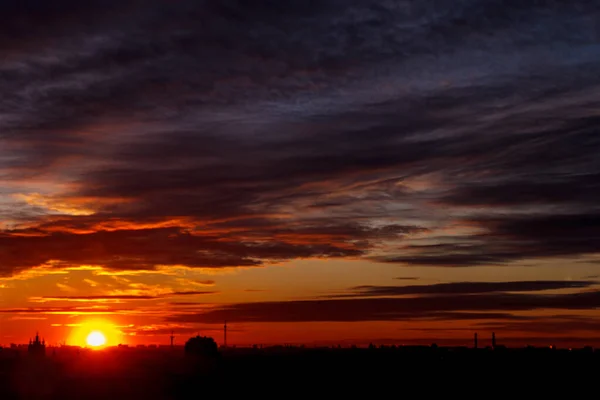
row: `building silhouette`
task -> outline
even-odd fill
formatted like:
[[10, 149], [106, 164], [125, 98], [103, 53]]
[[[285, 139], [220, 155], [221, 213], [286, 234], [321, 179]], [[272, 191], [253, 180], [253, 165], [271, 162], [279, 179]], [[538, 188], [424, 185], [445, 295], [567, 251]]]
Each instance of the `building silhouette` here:
[[29, 340], [28, 350], [28, 354], [35, 356], [45, 356], [46, 347], [45, 342], [43, 339], [40, 341], [39, 335], [36, 331], [36, 335], [34, 340]]

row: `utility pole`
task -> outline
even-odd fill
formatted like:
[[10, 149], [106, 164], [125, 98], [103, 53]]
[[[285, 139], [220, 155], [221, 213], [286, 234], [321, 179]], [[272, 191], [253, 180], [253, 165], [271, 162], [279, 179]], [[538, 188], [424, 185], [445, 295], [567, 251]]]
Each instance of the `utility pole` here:
[[227, 345], [227, 322], [225, 319], [224, 324], [224, 346], [226, 349]]
[[478, 335], [476, 332], [474, 335], [474, 349], [477, 349], [478, 347]]
[[171, 331], [170, 341], [170, 345], [172, 349], [174, 346], [174, 331]]

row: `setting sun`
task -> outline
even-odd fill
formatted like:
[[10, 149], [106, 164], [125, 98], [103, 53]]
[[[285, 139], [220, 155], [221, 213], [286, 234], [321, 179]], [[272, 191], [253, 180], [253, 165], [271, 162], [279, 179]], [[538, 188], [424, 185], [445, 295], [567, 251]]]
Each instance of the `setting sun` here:
[[69, 335], [67, 341], [70, 345], [86, 347], [101, 348], [112, 346], [122, 343], [124, 343], [124, 337], [118, 326], [111, 321], [104, 319], [87, 319], [89, 320], [84, 320], [74, 326]]
[[106, 343], [106, 339], [103, 333], [99, 331], [93, 331], [88, 335], [86, 339], [86, 343], [90, 346], [94, 347], [98, 347], [103, 345]]

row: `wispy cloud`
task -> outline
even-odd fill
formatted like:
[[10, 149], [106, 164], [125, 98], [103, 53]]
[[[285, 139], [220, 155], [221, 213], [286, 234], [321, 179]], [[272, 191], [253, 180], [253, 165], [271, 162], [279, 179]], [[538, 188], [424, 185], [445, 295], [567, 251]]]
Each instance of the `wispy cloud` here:
[[31, 297], [29, 300], [33, 302], [38, 302], [42, 303], [54, 301], [85, 302], [119, 302], [133, 300], [154, 300], [163, 298], [167, 298], [179, 296], [187, 296], [206, 295], [217, 294], [220, 292], [210, 291], [185, 291], [181, 292], [171, 292], [155, 295], [101, 295], [79, 296], [51, 296]]

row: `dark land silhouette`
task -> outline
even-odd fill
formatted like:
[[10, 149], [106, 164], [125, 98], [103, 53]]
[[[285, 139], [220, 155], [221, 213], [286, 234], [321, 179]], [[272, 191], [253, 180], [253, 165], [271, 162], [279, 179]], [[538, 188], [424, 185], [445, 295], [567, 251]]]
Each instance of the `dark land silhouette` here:
[[0, 349], [0, 399], [199, 399], [207, 396], [262, 395], [285, 397], [301, 395], [314, 397], [355, 395], [359, 393], [388, 397], [417, 396], [422, 397], [473, 394], [486, 397], [502, 393], [515, 396], [565, 393], [573, 396], [576, 391], [591, 389], [600, 373], [600, 351], [589, 347], [574, 349], [561, 349], [550, 347], [507, 348], [501, 345], [475, 348], [477, 340], [470, 347], [416, 346], [321, 347], [285, 346], [238, 348], [218, 348], [211, 338], [197, 336], [189, 339], [185, 346], [121, 346], [97, 350], [66, 346], [46, 348], [46, 355], [29, 351], [27, 345]]
[[213, 338], [204, 336], [196, 335], [198, 336], [188, 339], [184, 347], [185, 355], [206, 358], [214, 358], [219, 356], [218, 346]]

